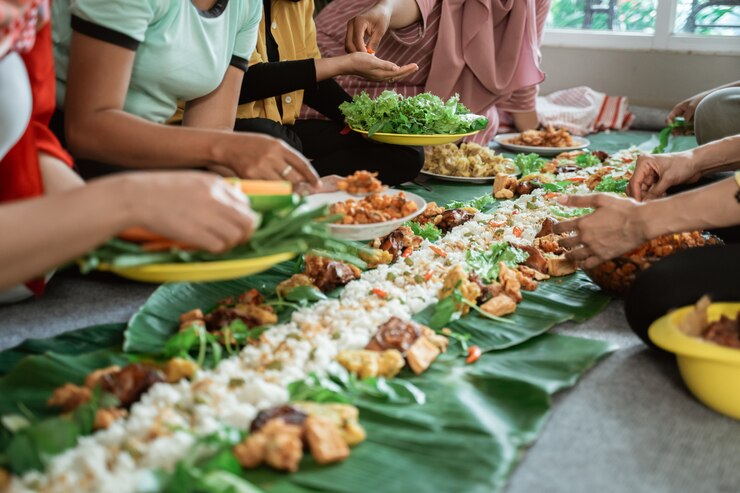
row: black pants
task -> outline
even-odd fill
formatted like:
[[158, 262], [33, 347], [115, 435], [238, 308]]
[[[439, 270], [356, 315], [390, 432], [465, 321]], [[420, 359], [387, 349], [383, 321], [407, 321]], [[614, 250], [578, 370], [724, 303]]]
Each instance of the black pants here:
[[321, 176], [336, 174], [344, 176], [359, 170], [378, 172], [380, 180], [389, 185], [397, 185], [414, 179], [419, 173], [424, 163], [424, 153], [421, 147], [402, 146], [382, 144], [368, 140], [353, 131], [344, 135], [340, 133], [343, 127], [335, 122], [327, 120], [297, 120], [293, 126], [285, 126], [268, 119], [256, 118], [236, 120], [235, 131], [264, 133], [283, 140], [311, 160], [314, 167]]
[[656, 320], [671, 310], [696, 303], [704, 295], [709, 295], [713, 301], [740, 301], [740, 244], [733, 244], [684, 250], [662, 260], [638, 275], [625, 302], [625, 313], [630, 326], [643, 341], [652, 346], [647, 337], [648, 327]]

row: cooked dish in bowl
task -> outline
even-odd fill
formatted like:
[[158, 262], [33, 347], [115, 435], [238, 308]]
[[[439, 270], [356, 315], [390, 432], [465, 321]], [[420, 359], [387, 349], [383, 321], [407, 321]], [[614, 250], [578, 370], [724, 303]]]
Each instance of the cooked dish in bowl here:
[[416, 212], [419, 208], [415, 202], [406, 198], [402, 191], [394, 195], [373, 193], [361, 199], [349, 199], [345, 201], [332, 204], [329, 209], [331, 214], [341, 214], [344, 216], [336, 223], [346, 225], [369, 224], [380, 223], [403, 218]]

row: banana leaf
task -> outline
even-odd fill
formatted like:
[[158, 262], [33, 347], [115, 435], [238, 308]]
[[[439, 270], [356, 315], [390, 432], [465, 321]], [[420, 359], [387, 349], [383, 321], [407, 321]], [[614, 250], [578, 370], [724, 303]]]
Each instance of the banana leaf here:
[[427, 404], [401, 406], [361, 399], [356, 403], [360, 409], [361, 422], [368, 432], [368, 440], [355, 448], [347, 461], [335, 466], [320, 466], [305, 458], [299, 472], [288, 476], [262, 469], [245, 473], [245, 477], [268, 492], [291, 493], [315, 491], [350, 493], [381, 491], [387, 493], [432, 490], [446, 492], [494, 492], [500, 490], [519, 460], [524, 449], [537, 438], [549, 414], [552, 394], [573, 385], [581, 375], [612, 349], [606, 342], [547, 334], [510, 349], [485, 354], [474, 365], [466, 365], [462, 359], [449, 357], [435, 363], [428, 372], [410, 380], [427, 394]]
[[125, 324], [116, 323], [95, 326], [76, 330], [45, 339], [30, 339], [13, 348], [0, 352], [0, 376], [7, 374], [26, 356], [42, 354], [49, 351], [59, 354], [81, 354], [91, 352], [102, 348], [120, 346], [123, 341], [123, 333], [125, 329]]
[[[536, 291], [524, 293], [524, 299], [510, 319], [510, 323], [497, 322], [473, 313], [449, 326], [452, 330], [471, 335], [471, 342], [478, 345], [485, 351], [509, 347], [545, 332], [555, 325], [570, 320], [583, 321], [599, 313], [608, 303], [610, 299], [581, 272], [569, 276], [542, 282]], [[291, 275], [293, 271], [292, 263], [285, 263], [263, 274], [226, 282], [210, 283], [184, 283], [163, 285], [155, 292], [131, 320], [127, 329], [124, 349], [128, 352], [155, 354], [161, 351], [166, 341], [177, 330], [179, 315], [194, 308], [208, 308], [223, 298], [234, 295], [255, 287], [267, 293], [271, 292], [278, 283]], [[435, 309], [432, 305], [414, 317], [418, 322], [427, 324]]]

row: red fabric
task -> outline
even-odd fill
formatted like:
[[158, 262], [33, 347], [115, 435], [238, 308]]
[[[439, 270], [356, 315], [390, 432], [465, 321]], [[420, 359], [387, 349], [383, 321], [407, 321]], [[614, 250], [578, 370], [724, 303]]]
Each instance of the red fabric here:
[[0, 162], [0, 202], [4, 202], [37, 196], [43, 194], [43, 184], [39, 164], [39, 152], [44, 152], [61, 160], [71, 167], [73, 163], [71, 156], [65, 151], [48, 126], [55, 107], [55, 81], [51, 37], [51, 27], [48, 22], [38, 33], [36, 42], [30, 51], [22, 55], [28, 73], [33, 99], [33, 109], [30, 123], [24, 135]]

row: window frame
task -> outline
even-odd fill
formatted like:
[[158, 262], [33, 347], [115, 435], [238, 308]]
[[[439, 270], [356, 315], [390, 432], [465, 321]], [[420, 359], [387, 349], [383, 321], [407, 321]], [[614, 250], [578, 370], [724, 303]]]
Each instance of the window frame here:
[[678, 0], [657, 0], [655, 29], [653, 33], [631, 32], [619, 32], [573, 29], [558, 29], [546, 28], [543, 40], [543, 46], [552, 47], [586, 48], [637, 51], [662, 51], [688, 53], [692, 52], [714, 54], [729, 54], [740, 55], [740, 36], [715, 36], [674, 33]]

